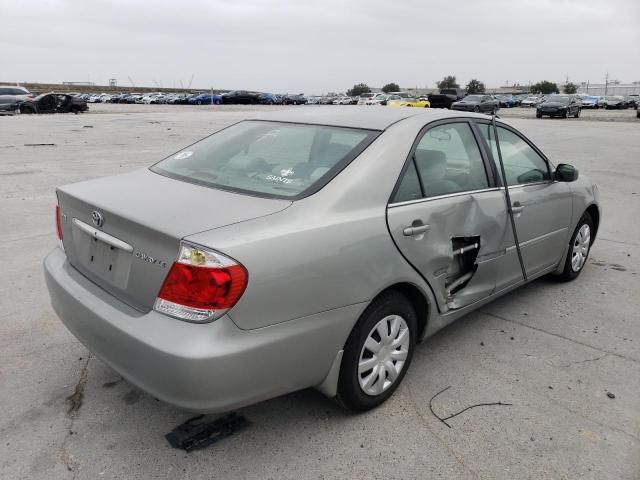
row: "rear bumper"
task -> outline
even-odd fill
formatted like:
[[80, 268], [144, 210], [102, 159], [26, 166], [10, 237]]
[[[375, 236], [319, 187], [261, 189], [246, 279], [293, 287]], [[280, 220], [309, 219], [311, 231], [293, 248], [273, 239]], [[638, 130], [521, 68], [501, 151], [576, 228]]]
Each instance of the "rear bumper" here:
[[92, 352], [129, 381], [157, 398], [186, 410], [207, 413], [227, 411], [300, 389], [320, 385], [328, 374], [336, 354], [342, 347], [364, 304], [352, 305], [272, 326], [249, 331], [240, 330], [227, 315], [211, 323], [199, 325], [179, 321], [153, 311], [143, 314], [127, 306], [87, 279], [70, 265], [62, 251], [57, 247], [46, 258], [44, 263], [45, 277], [54, 310], [68, 329]]

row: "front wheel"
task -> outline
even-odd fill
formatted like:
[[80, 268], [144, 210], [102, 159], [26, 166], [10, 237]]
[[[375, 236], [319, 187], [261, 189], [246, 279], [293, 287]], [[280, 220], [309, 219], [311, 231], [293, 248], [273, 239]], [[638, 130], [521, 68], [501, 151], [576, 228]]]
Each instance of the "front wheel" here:
[[593, 221], [590, 215], [585, 212], [579, 221], [569, 243], [567, 257], [565, 263], [564, 269], [561, 275], [561, 279], [565, 281], [569, 281], [578, 277], [585, 265], [590, 251], [592, 236], [594, 229]]
[[581, 114], [581, 109], [578, 108], [575, 115], [575, 118], [579, 118]]
[[398, 292], [390, 291], [382, 295], [372, 302], [363, 313], [353, 329], [345, 345], [339, 378], [336, 400], [345, 408], [352, 411], [364, 411], [377, 407], [390, 397], [404, 378], [412, 359], [417, 337], [417, 321], [416, 314], [411, 304], [405, 296]]

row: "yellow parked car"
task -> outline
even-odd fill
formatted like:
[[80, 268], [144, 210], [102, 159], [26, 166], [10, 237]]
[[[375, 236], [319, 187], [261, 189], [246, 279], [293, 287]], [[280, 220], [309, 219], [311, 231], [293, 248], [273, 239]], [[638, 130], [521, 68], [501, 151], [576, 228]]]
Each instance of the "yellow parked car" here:
[[430, 107], [430, 103], [428, 99], [424, 97], [420, 97], [418, 98], [404, 98], [396, 100], [388, 100], [387, 103], [388, 106], [400, 106], [409, 107], [428, 108]]

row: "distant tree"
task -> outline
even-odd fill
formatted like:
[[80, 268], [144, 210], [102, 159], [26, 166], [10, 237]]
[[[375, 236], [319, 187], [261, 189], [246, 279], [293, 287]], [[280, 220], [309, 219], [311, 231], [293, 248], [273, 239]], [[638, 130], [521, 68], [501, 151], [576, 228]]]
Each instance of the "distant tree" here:
[[400, 88], [398, 84], [392, 82], [387, 84], [382, 87], [382, 91], [385, 93], [393, 92], [397, 92], [400, 91]]
[[574, 84], [570, 82], [569, 82], [565, 84], [563, 88], [563, 92], [567, 94], [575, 94], [577, 91], [577, 85]]
[[484, 83], [476, 79], [473, 79], [469, 81], [469, 82], [466, 86], [466, 90], [468, 94], [478, 94], [485, 93], [485, 87]]
[[347, 93], [348, 96], [358, 96], [362, 94], [363, 93], [367, 93], [371, 92], [371, 90], [369, 86], [363, 83], [361, 83], [353, 86], [353, 88], [348, 90]]
[[531, 93], [549, 94], [552, 93], [559, 93], [559, 90], [557, 84], [552, 82], [546, 81], [541, 81], [531, 86]]
[[437, 87], [440, 89], [456, 88], [460, 88], [460, 86], [457, 82], [456, 80], [456, 76], [454, 76], [448, 75], [450, 76], [445, 76], [442, 81], [437, 82]]

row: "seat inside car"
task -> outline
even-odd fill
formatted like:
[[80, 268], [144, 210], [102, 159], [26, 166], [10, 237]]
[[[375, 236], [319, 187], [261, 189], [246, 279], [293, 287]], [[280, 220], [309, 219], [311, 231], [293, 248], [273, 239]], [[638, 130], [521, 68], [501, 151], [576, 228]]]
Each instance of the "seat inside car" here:
[[315, 180], [324, 174], [341, 160], [352, 150], [351, 146], [340, 143], [328, 143], [327, 145], [319, 148], [314, 152], [316, 154], [310, 156], [309, 161], [297, 163], [290, 168], [295, 172], [294, 177], [310, 179]]
[[441, 195], [456, 192], [461, 190], [460, 185], [449, 178], [448, 177], [446, 156], [444, 152], [436, 150], [426, 149], [416, 149], [415, 154], [415, 159], [417, 167], [424, 185], [425, 193], [426, 197]]

